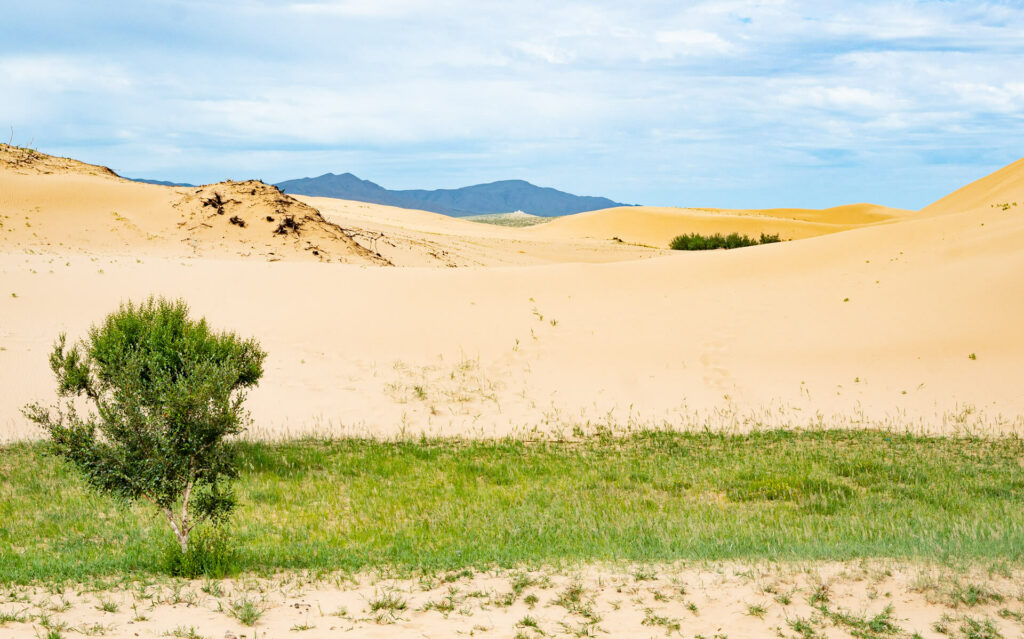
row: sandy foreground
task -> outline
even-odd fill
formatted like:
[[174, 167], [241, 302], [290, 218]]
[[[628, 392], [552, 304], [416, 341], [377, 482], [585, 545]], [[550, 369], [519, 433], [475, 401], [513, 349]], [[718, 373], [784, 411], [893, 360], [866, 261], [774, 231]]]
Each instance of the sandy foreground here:
[[[675, 253], [597, 237], [616, 230], [582, 222], [608, 215], [622, 225], [622, 209], [583, 214], [528, 228], [501, 228], [427, 213], [318, 198], [292, 200], [257, 182], [181, 189], [131, 183], [86, 165], [44, 156], [46, 160], [0, 167], [0, 441], [37, 436], [19, 413], [24, 403], [54, 398], [47, 354], [58, 332], [77, 339], [121, 302], [158, 294], [184, 298], [214, 325], [258, 338], [269, 353], [265, 378], [249, 398], [255, 437], [319, 434], [546, 435], [605, 425], [618, 429], [639, 427], [880, 426], [937, 432], [1024, 433], [1024, 392], [1019, 375], [1024, 357], [1024, 205], [1024, 160], [915, 213], [859, 205], [831, 210], [849, 228], [815, 237], [730, 251]], [[778, 210], [769, 216], [792, 215], [795, 224], [830, 213]], [[290, 215], [301, 222], [300, 230], [273, 231]], [[651, 212], [638, 210], [631, 226], [642, 229]], [[731, 230], [734, 211], [722, 218], [722, 232]], [[225, 212], [205, 203], [217, 195]], [[584, 225], [574, 236], [563, 228]]]
[[[564, 636], [752, 638], [778, 636], [849, 637], [868, 623], [890, 623], [886, 636], [995, 636], [955, 634], [966, 624], [988, 624], [1008, 638], [1021, 636], [1024, 607], [1021, 574], [915, 566], [878, 561], [808, 564], [657, 566], [593, 566], [572, 570], [459, 572], [414, 578], [391, 578], [379, 575], [340, 575], [316, 578], [292, 573], [276, 577], [217, 581], [158, 580], [125, 584], [68, 584], [50, 587], [10, 587], [0, 598], [0, 614], [11, 620], [0, 624], [0, 635], [14, 639], [44, 636], [46, 626], [77, 634], [111, 637], [357, 637], [517, 637]], [[243, 623], [247, 606], [256, 611], [255, 626]], [[819, 634], [801, 634], [807, 626]]]

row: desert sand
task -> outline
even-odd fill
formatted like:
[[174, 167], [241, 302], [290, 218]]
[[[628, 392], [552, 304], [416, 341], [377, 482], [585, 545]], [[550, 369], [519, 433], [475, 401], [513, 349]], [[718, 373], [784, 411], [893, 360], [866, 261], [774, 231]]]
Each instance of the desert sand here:
[[[315, 578], [300, 574], [221, 581], [157, 580], [83, 584], [73, 588], [12, 587], [0, 599], [0, 612], [17, 618], [2, 627], [5, 638], [27, 639], [45, 634], [43, 624], [75, 633], [117, 637], [282, 637], [289, 636], [428, 637], [478, 636], [499, 638], [557, 636], [661, 637], [672, 636], [743, 639], [777, 636], [877, 636], [862, 633], [872, 620], [888, 636], [948, 637], [966, 624], [987, 622], [1006, 637], [1019, 636], [1021, 607], [1020, 575], [962, 571], [877, 561], [828, 564], [593, 566], [575, 570], [467, 571], [416, 578], [396, 578], [378, 574], [320, 576]], [[249, 602], [258, 613], [253, 625], [242, 623], [236, 611]], [[983, 594], [981, 602], [965, 601], [959, 595], [971, 588]], [[801, 628], [810, 628], [817, 634], [805, 635]]]
[[911, 212], [863, 203], [835, 207], [823, 210], [799, 209], [737, 210], [713, 209], [688, 209], [653, 207], [621, 207], [566, 216], [534, 229], [533, 233], [538, 237], [551, 238], [576, 238], [617, 239], [622, 242], [661, 248], [668, 246], [671, 240], [682, 232], [706, 234], [738, 232], [755, 238], [763, 234], [776, 234], [785, 240], [801, 239], [839, 232], [860, 227], [897, 221], [906, 217]]
[[[46, 354], [59, 331], [77, 339], [122, 301], [156, 294], [182, 297], [215, 325], [258, 338], [269, 353], [266, 376], [250, 397], [253, 437], [318, 434], [548, 435], [601, 426], [746, 429], [764, 426], [880, 426], [938, 432], [1024, 433], [1024, 392], [1018, 380], [1024, 349], [1019, 320], [1024, 312], [1024, 205], [1024, 160], [964, 188], [917, 213], [858, 204], [821, 211], [707, 211], [630, 208], [579, 214], [530, 228], [503, 228], [422, 212], [320, 198], [291, 198], [260, 182], [236, 182], [191, 189], [133, 183], [99, 167], [3, 147], [0, 158], [0, 440], [38, 437], [18, 412], [25, 403], [54, 398]], [[672, 234], [691, 232], [778, 232], [791, 241], [728, 251], [673, 253], [660, 248]], [[291, 217], [299, 228], [276, 229]]]

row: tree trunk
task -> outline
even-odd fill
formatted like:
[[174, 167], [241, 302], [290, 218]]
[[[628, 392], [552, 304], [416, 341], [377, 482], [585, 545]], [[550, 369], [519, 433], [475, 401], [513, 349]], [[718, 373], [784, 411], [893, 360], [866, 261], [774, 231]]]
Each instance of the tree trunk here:
[[182, 554], [187, 554], [189, 538], [189, 530], [177, 522], [172, 511], [168, 508], [164, 510], [165, 514], [181, 548]]
[[191, 494], [195, 482], [189, 481], [186, 485], [182, 499], [180, 518], [176, 520], [173, 510], [168, 507], [163, 509], [165, 514], [181, 548], [182, 554], [186, 554], [188, 550], [189, 538], [190, 533], [193, 526], [190, 521], [188, 508]]

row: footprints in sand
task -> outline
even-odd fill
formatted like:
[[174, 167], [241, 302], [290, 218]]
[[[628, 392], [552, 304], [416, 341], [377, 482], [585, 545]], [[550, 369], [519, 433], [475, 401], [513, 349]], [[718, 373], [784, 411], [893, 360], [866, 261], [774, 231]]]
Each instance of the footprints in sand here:
[[736, 384], [725, 365], [725, 361], [730, 353], [729, 345], [721, 340], [705, 341], [702, 345], [699, 360], [703, 368], [703, 381], [706, 386], [720, 391], [723, 396], [727, 396], [735, 392]]

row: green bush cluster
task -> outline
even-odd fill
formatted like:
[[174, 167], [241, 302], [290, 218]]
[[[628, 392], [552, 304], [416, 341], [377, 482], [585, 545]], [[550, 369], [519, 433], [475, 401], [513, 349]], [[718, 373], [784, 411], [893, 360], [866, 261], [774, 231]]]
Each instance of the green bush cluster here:
[[669, 247], [673, 250], [700, 250], [729, 249], [780, 242], [781, 240], [779, 234], [761, 234], [759, 239], [752, 238], [735, 232], [725, 236], [717, 233], [712, 235], [703, 235], [696, 233], [678, 235], [671, 242]]

